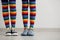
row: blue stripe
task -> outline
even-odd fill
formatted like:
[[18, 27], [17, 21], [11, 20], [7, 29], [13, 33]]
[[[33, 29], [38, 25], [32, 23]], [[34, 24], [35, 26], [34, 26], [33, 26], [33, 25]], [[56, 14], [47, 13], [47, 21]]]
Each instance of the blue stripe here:
[[24, 24], [25, 27], [27, 27], [27, 24]]
[[15, 28], [15, 24], [11, 24], [13, 28], [14, 26]]
[[11, 16], [11, 19], [16, 19], [16, 16]]
[[13, 1], [10, 1], [10, 4], [15, 4], [17, 2]]
[[8, 20], [10, 18], [7, 16], [3, 18], [5, 19], [3, 20]]
[[35, 11], [37, 9], [35, 8], [30, 8], [31, 11]]
[[3, 11], [8, 11], [8, 9], [3, 9]]
[[35, 24], [30, 24], [30, 27], [33, 27], [34, 25]]
[[23, 18], [28, 18], [28, 15], [23, 15]]
[[3, 6], [5, 4], [8, 4], [8, 2], [2, 2]]
[[10, 8], [11, 11], [16, 11], [16, 8]]
[[36, 2], [35, 1], [31, 1], [30, 4], [36, 4]]
[[5, 26], [7, 27], [5, 28], [9, 28], [9, 24]]
[[35, 19], [35, 16], [31, 16], [29, 17]]
[[28, 10], [28, 8], [22, 8], [22, 10]]
[[28, 1], [24, 1], [21, 3], [26, 4], [28, 3]]

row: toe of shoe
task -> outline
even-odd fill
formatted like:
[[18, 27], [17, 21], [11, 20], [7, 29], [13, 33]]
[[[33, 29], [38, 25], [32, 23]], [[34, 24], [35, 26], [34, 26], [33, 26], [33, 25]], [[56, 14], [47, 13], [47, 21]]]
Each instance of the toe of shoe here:
[[26, 34], [29, 36], [34, 36], [34, 34]]
[[21, 34], [21, 36], [27, 36], [27, 34]]
[[9, 33], [7, 33], [6, 36], [11, 36], [11, 34]]
[[12, 36], [18, 36], [18, 33], [13, 33]]

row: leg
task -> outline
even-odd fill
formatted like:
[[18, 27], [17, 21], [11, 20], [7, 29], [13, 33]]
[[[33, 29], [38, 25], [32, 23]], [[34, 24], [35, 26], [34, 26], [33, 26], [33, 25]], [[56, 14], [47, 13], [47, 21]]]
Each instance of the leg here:
[[8, 10], [9, 12], [8, 7], [8, 0], [1, 0], [2, 4], [2, 10], [4, 21], [5, 25], [7, 29], [6, 35], [11, 35], [10, 29], [8, 28], [10, 28], [9, 21], [9, 14]]
[[11, 23], [11, 27], [14, 28], [15, 28], [16, 20], [16, 0], [9, 0], [10, 8], [10, 13]]
[[11, 33], [13, 36], [17, 36], [18, 34], [15, 30], [16, 18], [16, 0], [9, 0], [10, 8], [10, 12], [11, 24]]
[[28, 0], [22, 0], [22, 14], [23, 18], [24, 30], [27, 29], [28, 25]]
[[36, 0], [30, 0], [30, 28], [33, 29], [34, 27], [35, 20], [36, 12]]
[[36, 11], [36, 0], [31, 0], [29, 1], [30, 5], [30, 27], [28, 31], [28, 35], [30, 36], [34, 36], [34, 34], [33, 30], [35, 21]]
[[20, 35], [24, 36], [27, 36], [28, 29], [27, 31], [28, 23], [28, 0], [22, 0], [22, 15], [23, 19], [24, 29], [23, 33]]
[[8, 0], [1, 0], [2, 4], [2, 11], [5, 24], [6, 28], [9, 28], [9, 17], [8, 6]]

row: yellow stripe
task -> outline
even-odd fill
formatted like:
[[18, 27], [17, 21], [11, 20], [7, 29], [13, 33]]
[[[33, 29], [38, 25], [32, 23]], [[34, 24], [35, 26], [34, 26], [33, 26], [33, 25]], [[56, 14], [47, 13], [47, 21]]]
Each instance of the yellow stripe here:
[[15, 12], [9, 12], [12, 13], [17, 13]]
[[35, 4], [31, 4], [30, 6], [37, 6]]
[[32, 13], [37, 13], [33, 11], [34, 12], [29, 12]]
[[13, 20], [10, 21], [15, 21], [15, 22], [17, 21], [13, 19]]
[[5, 22], [9, 22], [9, 20], [4, 20]]
[[24, 21], [29, 19], [23, 19]]
[[22, 6], [28, 6], [28, 4], [22, 4]]
[[4, 7], [9, 6], [7, 5], [1, 5]]
[[34, 22], [34, 20], [29, 20], [32, 21]]
[[10, 4], [10, 6], [16, 6], [16, 4]]
[[24, 12], [29, 12], [27, 11], [21, 11]]
[[3, 14], [9, 13], [7, 12], [3, 12]]

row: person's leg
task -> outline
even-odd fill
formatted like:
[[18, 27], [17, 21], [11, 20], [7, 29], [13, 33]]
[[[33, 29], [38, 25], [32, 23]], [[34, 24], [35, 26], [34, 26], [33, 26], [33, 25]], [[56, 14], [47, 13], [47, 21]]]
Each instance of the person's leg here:
[[27, 31], [28, 23], [28, 0], [22, 0], [22, 14], [23, 20], [24, 30], [22, 34], [23, 36], [27, 35]]
[[28, 0], [22, 0], [22, 14], [23, 20], [24, 30], [27, 29], [28, 25]]
[[[10, 28], [9, 21], [9, 14], [8, 10], [9, 12], [8, 7], [8, 0], [1, 0], [2, 4], [2, 12], [4, 20], [5, 25], [7, 29], [7, 30], [11, 30], [8, 28]], [[10, 32], [9, 31], [5, 32], [8, 34], [10, 34]]]
[[36, 0], [30, 0], [30, 29], [33, 29], [34, 27], [35, 20], [36, 12]]
[[35, 21], [36, 11], [36, 0], [31, 0], [29, 1], [30, 5], [30, 28], [28, 29], [30, 29], [28, 34], [32, 36], [33, 36], [33, 30]]
[[16, 0], [9, 0], [10, 9], [10, 13], [11, 23], [11, 31], [13, 35], [17, 35], [17, 32], [15, 30], [16, 18]]

